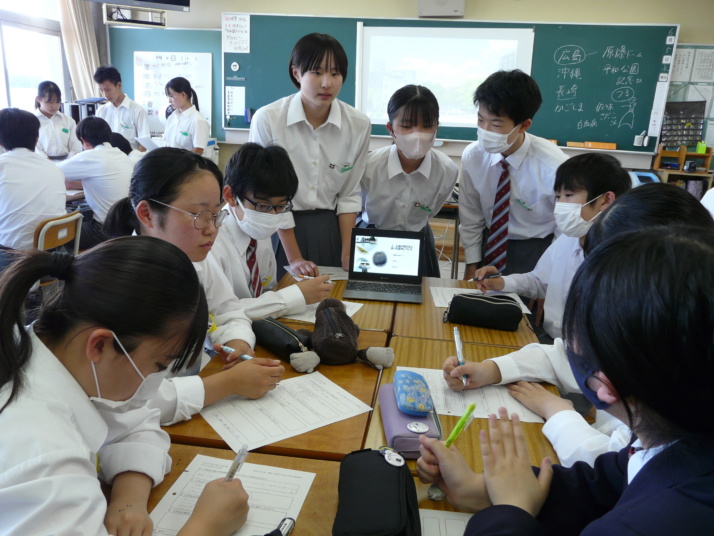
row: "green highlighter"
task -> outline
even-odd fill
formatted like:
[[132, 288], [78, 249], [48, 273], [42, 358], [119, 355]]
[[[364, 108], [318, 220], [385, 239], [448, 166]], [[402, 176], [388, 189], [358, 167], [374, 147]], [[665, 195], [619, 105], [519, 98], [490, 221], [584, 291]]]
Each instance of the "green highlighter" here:
[[445, 445], [448, 449], [458, 437], [469, 425], [474, 418], [473, 413], [475, 409], [476, 405], [475, 403], [470, 403], [465, 411], [446, 440]]

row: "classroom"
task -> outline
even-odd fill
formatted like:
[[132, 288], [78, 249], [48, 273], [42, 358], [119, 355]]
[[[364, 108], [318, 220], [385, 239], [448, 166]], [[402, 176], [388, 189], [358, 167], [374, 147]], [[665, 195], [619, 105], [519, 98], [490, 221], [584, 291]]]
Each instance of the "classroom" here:
[[[151, 1], [35, 0], [52, 4], [53, 21], [0, 4], [0, 52], [6, 74], [0, 105], [0, 430], [0, 534], [95, 534], [283, 536], [385, 534], [444, 536], [504, 534], [714, 534], [714, 437], [707, 408], [714, 402], [714, 279], [714, 108], [714, 1], [641, 0], [576, 3], [560, 0], [366, 0], [358, 2], [186, 0], [191, 10], [164, 9]], [[425, 36], [442, 46], [450, 39], [484, 39], [479, 74], [455, 89], [461, 109], [437, 78], [421, 81], [418, 62], [396, 70], [385, 55], [403, 43], [416, 50]], [[40, 84], [23, 79], [9, 44], [26, 29], [47, 33], [46, 48], [62, 48]], [[452, 52], [443, 70], [459, 78], [458, 66], [469, 54]], [[419, 17], [452, 8], [464, 14]], [[91, 43], [76, 29], [94, 27]]]

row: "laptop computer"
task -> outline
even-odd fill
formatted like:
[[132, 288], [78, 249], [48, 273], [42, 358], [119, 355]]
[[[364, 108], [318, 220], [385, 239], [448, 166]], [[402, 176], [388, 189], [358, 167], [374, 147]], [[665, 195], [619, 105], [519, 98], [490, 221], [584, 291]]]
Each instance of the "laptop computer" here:
[[421, 259], [424, 246], [424, 235], [420, 232], [394, 231], [363, 228], [352, 229], [350, 262], [347, 287], [342, 298], [413, 303], [422, 304], [422, 270]]

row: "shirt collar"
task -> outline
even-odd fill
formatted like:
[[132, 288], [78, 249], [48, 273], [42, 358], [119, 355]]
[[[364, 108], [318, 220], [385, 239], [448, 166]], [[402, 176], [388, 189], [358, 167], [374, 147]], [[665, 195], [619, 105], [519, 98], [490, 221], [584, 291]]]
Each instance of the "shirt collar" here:
[[179, 115], [188, 117], [189, 116], [197, 112], [195, 105], [191, 105], [189, 108], [182, 112], [180, 110], [176, 110], [179, 114]]
[[115, 106], [110, 101], [110, 103], [113, 107], [117, 109], [123, 107], [129, 109], [130, 104], [131, 100], [128, 95], [125, 94], [123, 99], [119, 106]]
[[[307, 120], [301, 98], [299, 92], [292, 96], [289, 104], [287, 116], [287, 126], [304, 121], [307, 123]], [[336, 98], [331, 104], [330, 112], [326, 121], [326, 123], [331, 123], [341, 129], [341, 111]]]
[[628, 484], [631, 483], [634, 478], [645, 465], [649, 461], [672, 444], [672, 443], [661, 445], [647, 449], [643, 449], [641, 441], [638, 439], [630, 446], [636, 451], [630, 456], [627, 467]]
[[[392, 144], [388, 158], [388, 178], [390, 179], [401, 174], [408, 176], [403, 169], [398, 154], [398, 150], [396, 144]], [[424, 159], [418, 168], [412, 173], [418, 173], [425, 177], [428, 181], [430, 174], [432, 156], [430, 151], [428, 151]]]
[[[527, 155], [528, 155], [531, 143], [531, 139], [529, 134], [525, 131], [524, 136], [524, 140], [520, 147], [512, 154], [505, 158], [509, 165], [517, 170]], [[493, 166], [497, 164], [504, 159], [503, 155], [499, 153], [491, 155], [490, 165]]]

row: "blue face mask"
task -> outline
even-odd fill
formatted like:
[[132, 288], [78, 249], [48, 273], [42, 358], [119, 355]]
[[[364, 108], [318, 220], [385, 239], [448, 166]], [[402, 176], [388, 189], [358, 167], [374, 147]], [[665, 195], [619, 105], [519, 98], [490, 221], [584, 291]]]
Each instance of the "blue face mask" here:
[[600, 410], [604, 410], [610, 407], [609, 403], [604, 402], [598, 398], [597, 393], [587, 385], [587, 380], [591, 377], [593, 377], [596, 371], [591, 370], [582, 371], [579, 366], [574, 363], [581, 362], [582, 358], [568, 347], [566, 351], [569, 363], [577, 384], [585, 398], [592, 403], [595, 408]]

